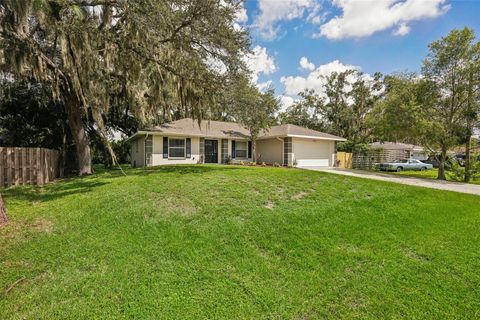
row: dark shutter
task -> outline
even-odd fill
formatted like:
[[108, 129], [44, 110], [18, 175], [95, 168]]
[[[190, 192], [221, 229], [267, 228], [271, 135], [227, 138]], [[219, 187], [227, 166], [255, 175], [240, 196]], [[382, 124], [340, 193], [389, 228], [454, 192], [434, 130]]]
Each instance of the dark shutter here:
[[168, 137], [163, 137], [163, 158], [168, 158]]
[[250, 141], [248, 141], [248, 157], [246, 158], [252, 158], [252, 142]]
[[191, 158], [191, 138], [186, 138], [186, 158]]
[[235, 151], [235, 149], [236, 145], [234, 140], [232, 140], [232, 150], [231, 155], [232, 159], [236, 158]]

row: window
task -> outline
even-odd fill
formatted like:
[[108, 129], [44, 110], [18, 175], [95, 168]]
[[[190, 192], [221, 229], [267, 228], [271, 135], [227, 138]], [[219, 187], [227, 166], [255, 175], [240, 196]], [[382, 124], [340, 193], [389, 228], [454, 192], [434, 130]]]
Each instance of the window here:
[[136, 152], [137, 154], [139, 150], [138, 145], [138, 140], [136, 140], [135, 143], [136, 148]]
[[185, 153], [185, 139], [177, 139], [171, 138], [170, 137], [168, 146], [169, 154], [169, 158], [185, 158], [186, 154]]
[[247, 158], [247, 142], [245, 141], [236, 141], [235, 144], [235, 158]]

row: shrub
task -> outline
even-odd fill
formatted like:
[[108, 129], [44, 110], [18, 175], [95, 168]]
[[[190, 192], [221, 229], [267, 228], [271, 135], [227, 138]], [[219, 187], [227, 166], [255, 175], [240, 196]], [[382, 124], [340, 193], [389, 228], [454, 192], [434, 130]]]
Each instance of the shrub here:
[[464, 180], [465, 172], [465, 168], [460, 166], [460, 164], [456, 161], [451, 161], [451, 166], [450, 171], [447, 171], [446, 174], [449, 179], [455, 181], [462, 181]]

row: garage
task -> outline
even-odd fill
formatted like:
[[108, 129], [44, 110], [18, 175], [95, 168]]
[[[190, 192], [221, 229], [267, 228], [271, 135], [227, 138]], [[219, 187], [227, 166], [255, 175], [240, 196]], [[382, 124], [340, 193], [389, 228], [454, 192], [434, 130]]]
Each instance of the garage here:
[[333, 141], [317, 139], [312, 139], [292, 138], [292, 148], [294, 158], [298, 167], [328, 167], [334, 165], [334, 161], [333, 157], [335, 150], [335, 142]]

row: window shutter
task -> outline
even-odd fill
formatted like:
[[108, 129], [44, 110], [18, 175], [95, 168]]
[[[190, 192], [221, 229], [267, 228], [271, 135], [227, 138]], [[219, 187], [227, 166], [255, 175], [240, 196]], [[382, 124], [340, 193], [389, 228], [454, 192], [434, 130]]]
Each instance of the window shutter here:
[[163, 158], [168, 158], [168, 137], [163, 137]]
[[232, 159], [236, 158], [235, 151], [235, 147], [236, 145], [234, 140], [232, 140], [232, 150], [231, 155]]
[[191, 138], [186, 138], [186, 158], [191, 158]]
[[250, 141], [248, 141], [248, 153], [247, 157], [250, 158], [252, 158], [252, 142]]

